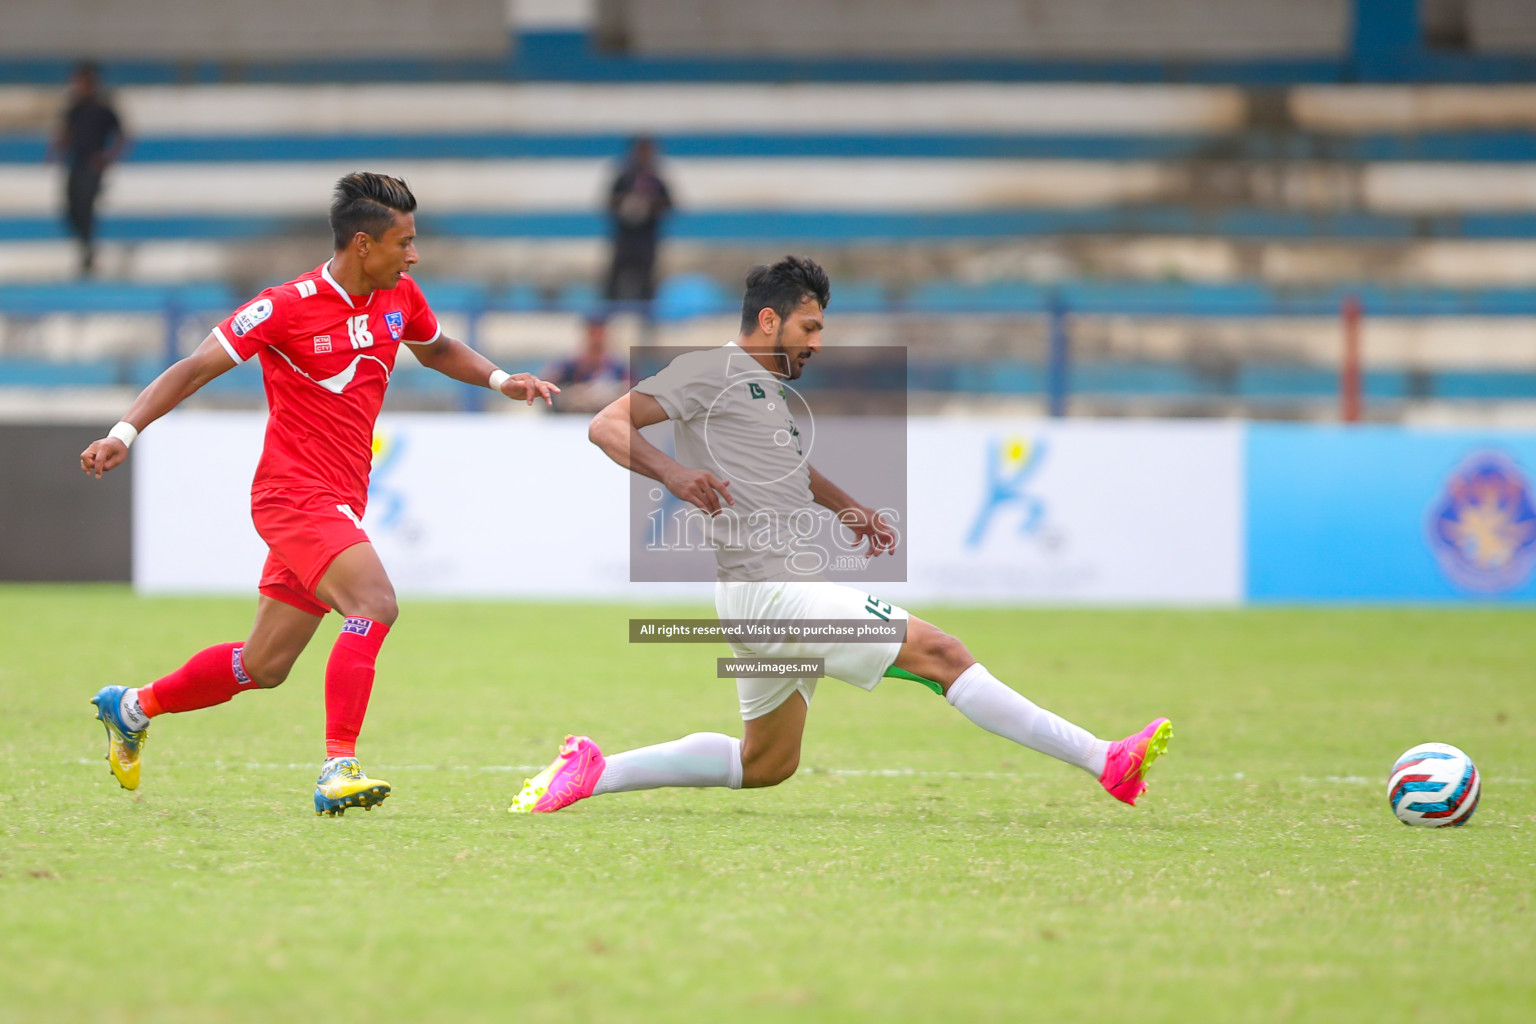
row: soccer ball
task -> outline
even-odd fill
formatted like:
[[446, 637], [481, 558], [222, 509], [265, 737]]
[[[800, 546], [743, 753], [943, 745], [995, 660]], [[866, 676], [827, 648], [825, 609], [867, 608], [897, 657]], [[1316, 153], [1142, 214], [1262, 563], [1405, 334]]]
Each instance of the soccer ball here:
[[1403, 824], [1432, 827], [1464, 825], [1472, 816], [1480, 799], [1481, 780], [1473, 761], [1457, 747], [1440, 743], [1424, 743], [1409, 749], [1398, 758], [1391, 771], [1388, 784], [1388, 799], [1395, 815]]

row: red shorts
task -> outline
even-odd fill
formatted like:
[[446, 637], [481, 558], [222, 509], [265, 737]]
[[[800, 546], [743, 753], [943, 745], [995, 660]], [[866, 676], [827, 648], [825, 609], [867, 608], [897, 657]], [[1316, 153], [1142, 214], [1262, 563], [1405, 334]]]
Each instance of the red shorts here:
[[360, 526], [361, 510], [354, 512], [354, 505], [329, 492], [284, 489], [252, 495], [252, 519], [258, 533], [270, 548], [258, 588], [260, 593], [310, 613], [323, 616], [331, 609], [315, 595], [315, 588], [337, 555], [347, 548], [370, 540]]

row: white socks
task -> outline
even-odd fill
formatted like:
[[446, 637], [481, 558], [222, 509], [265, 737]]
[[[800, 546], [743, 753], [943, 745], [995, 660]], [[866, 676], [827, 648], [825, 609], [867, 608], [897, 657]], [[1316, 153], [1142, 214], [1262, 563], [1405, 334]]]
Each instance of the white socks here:
[[950, 686], [946, 696], [949, 703], [976, 724], [987, 730], [1030, 748], [1082, 768], [1097, 778], [1104, 772], [1109, 743], [1094, 737], [1091, 733], [1056, 715], [1039, 707], [995, 678], [978, 662], [969, 668]]
[[725, 787], [740, 790], [742, 783], [741, 740], [718, 733], [694, 733], [674, 741], [622, 752], [607, 758], [604, 771], [593, 791], [593, 795], [668, 787]]
[[127, 688], [120, 697], [119, 713], [125, 725], [132, 731], [141, 731], [147, 728], [150, 723], [149, 717], [143, 713], [139, 701], [137, 688]]
[[[1010, 740], [1084, 769], [1096, 778], [1103, 774], [1109, 745], [1082, 728], [1036, 705], [995, 678], [979, 663], [968, 668], [948, 690], [947, 701], [978, 726]], [[741, 740], [718, 733], [695, 733], [671, 742], [630, 750], [608, 757], [603, 772], [592, 795], [670, 787], [742, 787]]]

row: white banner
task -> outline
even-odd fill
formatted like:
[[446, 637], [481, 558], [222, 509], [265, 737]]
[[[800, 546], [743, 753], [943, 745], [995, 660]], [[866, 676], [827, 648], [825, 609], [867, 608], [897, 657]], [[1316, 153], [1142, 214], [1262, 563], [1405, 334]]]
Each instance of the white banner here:
[[[378, 422], [368, 507], [363, 524], [401, 595], [599, 597], [633, 599], [687, 596], [710, 600], [710, 586], [644, 586], [628, 584], [628, 476], [587, 440], [585, 416], [393, 414]], [[134, 583], [143, 593], [254, 592], [266, 551], [249, 518], [249, 486], [261, 449], [265, 414], [179, 413], [153, 425], [134, 448]]]
[[1243, 429], [1239, 424], [1166, 421], [1052, 421], [944, 419], [912, 421], [908, 435], [909, 585], [888, 588], [897, 601], [925, 600], [1054, 603], [1236, 604], [1244, 594]]
[[267, 550], [251, 525], [249, 487], [262, 447], [265, 413], [174, 413], [148, 427], [134, 445], [128, 463], [133, 472], [133, 580], [138, 592], [254, 592]]
[[[902, 525], [911, 583], [880, 585], [881, 596], [899, 601], [1230, 604], [1243, 595], [1242, 426], [1235, 424], [1127, 421], [915, 420], [908, 429], [908, 523]], [[629, 584], [628, 580], [629, 496], [626, 474], [588, 442], [586, 417], [399, 414], [381, 417], [365, 526], [401, 595], [593, 597], [632, 600], [686, 596], [709, 601], [709, 585]], [[248, 491], [262, 441], [263, 414], [178, 413], [150, 427], [134, 449], [134, 580], [141, 593], [253, 592], [266, 551], [250, 522]]]

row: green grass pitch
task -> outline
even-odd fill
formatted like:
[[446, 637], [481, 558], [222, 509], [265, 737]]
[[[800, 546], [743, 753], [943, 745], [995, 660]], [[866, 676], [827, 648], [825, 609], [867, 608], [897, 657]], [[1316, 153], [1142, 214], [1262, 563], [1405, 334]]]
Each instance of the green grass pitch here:
[[[921, 686], [889, 679], [872, 694], [826, 680], [812, 709], [801, 773], [774, 791], [665, 791], [598, 798], [551, 817], [512, 818], [504, 810], [529, 766], [545, 763], [566, 731], [589, 733], [611, 752], [697, 730], [737, 731], [732, 684], [714, 678], [715, 647], [626, 644], [626, 619], [658, 608], [586, 605], [408, 602], [385, 648], [362, 750], [366, 767], [396, 787], [383, 808], [322, 820], [309, 805], [321, 751], [322, 673], [332, 619], [283, 688], [155, 724], [138, 792], [122, 791], [109, 775], [88, 699], [104, 682], [147, 682], [204, 645], [244, 636], [253, 600], [138, 599], [122, 588], [7, 587], [0, 598], [0, 1022], [789, 1021], [1530, 1021], [1536, 1001], [1536, 614], [1529, 610], [1341, 609], [1206, 611], [915, 609], [963, 638], [999, 678], [1104, 736], [1119, 736], [1167, 713], [1176, 735], [1138, 809], [1114, 803], [1085, 774], [981, 732]], [[1474, 756], [1485, 778], [1483, 803], [1467, 828], [1435, 830], [1399, 826], [1384, 801], [1385, 773], [1397, 753], [1424, 739], [1457, 743]]]

